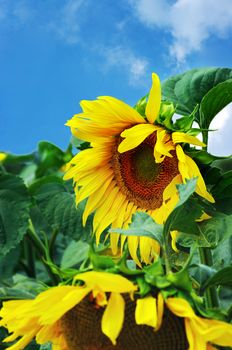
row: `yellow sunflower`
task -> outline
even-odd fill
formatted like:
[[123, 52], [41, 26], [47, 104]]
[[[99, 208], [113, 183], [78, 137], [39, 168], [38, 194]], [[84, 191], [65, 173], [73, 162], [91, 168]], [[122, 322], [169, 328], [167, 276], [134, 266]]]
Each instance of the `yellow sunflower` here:
[[[165, 303], [166, 307], [175, 315], [184, 319], [185, 329], [186, 334], [189, 346], [187, 350], [216, 350], [212, 344], [222, 346], [232, 346], [232, 325], [221, 321], [203, 318], [196, 315], [187, 300], [180, 298], [166, 298]], [[159, 329], [162, 323], [164, 304], [163, 298], [160, 293], [158, 296], [158, 300], [150, 296], [137, 300], [135, 315], [137, 324], [141, 324], [151, 326], [156, 330]]]
[[[75, 136], [90, 143], [91, 148], [81, 151], [69, 163], [64, 179], [73, 179], [75, 183], [76, 203], [88, 198], [83, 215], [83, 225], [91, 213], [95, 212], [93, 222], [94, 232], [98, 243], [102, 232], [110, 225], [114, 228], [126, 228], [135, 212], [140, 210], [145, 211], [153, 217], [156, 222], [162, 224], [166, 219], [175, 206], [178, 200], [176, 185], [184, 182], [193, 177], [198, 177], [196, 193], [211, 202], [215, 201], [207, 190], [205, 183], [196, 164], [183, 150], [181, 143], [187, 143], [199, 146], [205, 146], [197, 138], [182, 132], [170, 132], [156, 123], [161, 107], [161, 90], [160, 81], [157, 75], [152, 73], [152, 84], [147, 103], [144, 117], [131, 107], [118, 99], [107, 96], [103, 96], [94, 101], [81, 101], [82, 113], [75, 115], [67, 124]], [[149, 263], [154, 256], [160, 252], [158, 243], [147, 237], [131, 237], [127, 238], [131, 256], [137, 261], [137, 250], [140, 249], [140, 256], [142, 261]], [[119, 234], [111, 234], [111, 245], [113, 253], [117, 253], [119, 238]], [[121, 248], [126, 240], [125, 235], [121, 240]]]
[[[76, 276], [75, 281], [81, 281], [85, 284], [81, 286], [61, 286], [53, 287], [41, 293], [33, 300], [17, 300], [4, 302], [0, 314], [1, 319], [0, 326], [6, 327], [11, 334], [3, 342], [12, 342], [18, 340], [6, 349], [11, 350], [23, 350], [35, 337], [37, 344], [44, 344], [51, 341], [53, 350], [68, 350], [72, 349], [72, 344], [75, 331], [73, 327], [69, 327], [69, 319], [68, 312], [81, 302], [88, 296], [92, 302], [90, 311], [85, 303], [82, 308], [84, 320], [79, 320], [79, 323], [84, 322], [92, 317], [96, 308], [104, 307], [101, 322], [101, 329], [104, 335], [110, 339], [113, 344], [116, 344], [116, 340], [123, 326], [125, 302], [120, 293], [127, 293], [131, 294], [137, 290], [137, 286], [127, 279], [119, 275], [103, 272], [98, 272], [90, 271]], [[94, 333], [97, 330], [92, 327]], [[86, 333], [91, 330], [85, 329]], [[87, 339], [90, 343], [92, 339]], [[83, 340], [79, 339], [80, 344]], [[89, 312], [89, 317], [86, 312]]]

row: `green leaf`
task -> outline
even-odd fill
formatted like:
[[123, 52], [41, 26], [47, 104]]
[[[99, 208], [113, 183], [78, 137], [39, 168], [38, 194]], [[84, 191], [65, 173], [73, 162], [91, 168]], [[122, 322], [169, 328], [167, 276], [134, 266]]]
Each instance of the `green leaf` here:
[[142, 212], [138, 212], [134, 214], [132, 218], [132, 222], [128, 229], [110, 229], [109, 232], [114, 233], [118, 233], [130, 236], [142, 236], [151, 238], [157, 240], [160, 244], [162, 243], [162, 239], [163, 225], [160, 225], [156, 223], [155, 222], [148, 214]]
[[78, 265], [82, 262], [88, 257], [89, 249], [90, 248], [88, 244], [84, 242], [80, 241], [76, 242], [75, 241], [71, 241], [71, 242], [68, 246], [64, 251], [61, 262], [61, 268], [68, 268], [73, 267]]
[[194, 179], [187, 180], [186, 184], [176, 185], [179, 193], [179, 200], [175, 208], [169, 216], [164, 225], [164, 234], [165, 236], [169, 235], [170, 231], [175, 230], [184, 231], [182, 232], [197, 234], [198, 230], [195, 220], [201, 216], [202, 210], [200, 206], [193, 200], [188, 200], [195, 190], [197, 181], [197, 178], [192, 178]]
[[171, 102], [173, 102], [177, 109], [177, 113], [182, 115], [191, 114], [197, 104], [200, 104], [206, 94], [215, 86], [227, 80], [232, 78], [232, 69], [226, 68], [202, 68], [198, 69], [193, 69], [182, 74], [177, 75], [169, 78], [162, 83], [162, 92], [164, 100]]
[[115, 264], [113, 259], [111, 256], [101, 255], [100, 255], [91, 249], [89, 255], [89, 256], [94, 268], [98, 270], [106, 270], [113, 269], [115, 268]]
[[69, 160], [73, 157], [70, 151], [64, 152], [54, 144], [44, 141], [43, 141], [38, 144], [38, 167], [36, 172], [36, 176], [39, 177], [46, 175], [52, 174], [55, 172], [59, 171], [62, 166]]
[[19, 262], [20, 254], [21, 253], [19, 247], [16, 248], [11, 250], [3, 257], [0, 257], [0, 273], [1, 279], [4, 279], [9, 277], [12, 276], [14, 270]]
[[221, 157], [215, 156], [211, 154], [204, 150], [201, 150], [193, 149], [190, 151], [185, 151], [185, 153], [195, 160], [201, 163], [201, 164], [205, 164], [208, 165], [213, 163], [211, 162], [214, 162], [218, 160], [220, 161], [223, 157]]
[[232, 236], [232, 229], [231, 231], [232, 223], [232, 215], [227, 215], [218, 213], [212, 218], [198, 223], [201, 233], [205, 238], [208, 242], [210, 242], [212, 246], [217, 247], [218, 243], [223, 241], [231, 236]]
[[139, 113], [143, 116], [145, 117], [145, 112], [147, 103], [147, 99], [148, 95], [147, 95], [143, 97], [136, 103], [136, 106], [135, 104], [134, 109], [138, 111], [138, 113]]
[[203, 291], [211, 286], [216, 285], [221, 285], [232, 288], [232, 266], [227, 266], [229, 267], [226, 267], [217, 272], [202, 285], [202, 291]]
[[74, 195], [69, 193], [63, 183], [53, 182], [43, 184], [39, 187], [37, 187], [34, 193], [34, 197], [37, 205], [44, 217], [48, 224], [52, 229], [52, 231], [57, 230], [64, 235], [68, 236], [76, 240], [81, 238], [85, 239], [89, 236], [92, 231], [92, 226], [89, 219], [86, 225], [87, 226], [83, 227], [82, 222], [82, 216], [85, 206], [85, 202], [81, 202], [76, 209], [75, 199]]
[[171, 282], [172, 284], [173, 285], [179, 289], [189, 291], [187, 292], [191, 292], [192, 290], [192, 283], [189, 277], [189, 275], [188, 270], [184, 268], [178, 272], [174, 273], [170, 273], [167, 277], [167, 280]]
[[16, 247], [23, 238], [27, 231], [29, 223], [29, 213], [31, 202], [28, 192], [23, 182], [19, 177], [9, 174], [0, 174], [0, 255], [3, 256], [7, 254], [10, 250]]
[[[232, 79], [231, 79], [230, 79], [220, 83], [214, 87], [206, 94], [202, 100], [200, 108], [200, 126], [207, 129], [209, 126], [214, 117], [227, 105], [231, 102], [232, 102]], [[231, 78], [232, 78], [232, 74], [231, 73]]]
[[216, 201], [215, 207], [220, 211], [221, 211], [226, 214], [232, 214], [232, 171], [227, 171], [229, 172], [225, 172], [215, 184], [211, 190], [212, 194], [214, 197]]

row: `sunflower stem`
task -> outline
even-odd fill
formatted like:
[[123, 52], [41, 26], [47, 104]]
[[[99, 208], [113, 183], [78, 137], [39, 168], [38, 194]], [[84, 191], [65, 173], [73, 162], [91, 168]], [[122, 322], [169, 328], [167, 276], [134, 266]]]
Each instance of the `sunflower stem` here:
[[30, 219], [30, 223], [29, 228], [27, 233], [29, 238], [31, 242], [35, 248], [39, 256], [47, 271], [49, 276], [51, 279], [53, 285], [57, 285], [59, 281], [59, 279], [57, 275], [53, 273], [52, 269], [49, 264], [47, 264], [45, 260], [47, 256], [47, 253], [45, 245], [42, 242], [38, 236], [34, 228], [33, 224]]
[[[206, 292], [205, 293], [206, 303], [207, 307], [211, 308], [218, 307], [219, 305], [218, 296], [217, 292], [216, 287], [212, 286], [213, 287], [208, 288]], [[208, 266], [212, 266], [213, 264], [213, 260], [211, 250], [212, 249], [208, 248], [199, 247], [199, 252], [201, 263]]]
[[[219, 306], [219, 302], [217, 290], [215, 286], [211, 286], [213, 287], [208, 288], [206, 292], [205, 291], [206, 305], [210, 308], [217, 307]], [[212, 253], [210, 248], [199, 247], [199, 251], [200, 259], [201, 263], [207, 266], [211, 267], [213, 264], [213, 260]], [[207, 151], [208, 143], [208, 130], [204, 130], [206, 131], [202, 131], [202, 139], [206, 146], [202, 148], [206, 151]]]
[[164, 259], [165, 264], [166, 272], [167, 275], [171, 273], [171, 268], [168, 256], [168, 244], [166, 239], [165, 236], [163, 242], [162, 247]]

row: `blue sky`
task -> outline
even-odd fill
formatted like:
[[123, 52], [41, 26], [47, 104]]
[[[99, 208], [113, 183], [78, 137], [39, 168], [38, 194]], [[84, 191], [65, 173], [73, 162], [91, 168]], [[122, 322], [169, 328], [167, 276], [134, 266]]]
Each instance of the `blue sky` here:
[[[0, 0], [0, 128], [1, 134], [0, 149], [18, 154], [32, 152], [40, 140], [48, 140], [65, 149], [70, 139], [70, 130], [63, 125], [72, 115], [80, 111], [79, 103], [80, 99], [94, 99], [99, 95], [112, 95], [132, 105], [149, 90], [151, 71], [157, 72], [162, 79], [194, 67], [215, 66], [232, 67], [232, 0], [193, 0], [113, 0]], [[232, 107], [228, 106], [213, 124], [220, 129], [210, 140], [210, 150], [216, 154], [232, 154], [232, 148], [230, 140], [232, 131]]]

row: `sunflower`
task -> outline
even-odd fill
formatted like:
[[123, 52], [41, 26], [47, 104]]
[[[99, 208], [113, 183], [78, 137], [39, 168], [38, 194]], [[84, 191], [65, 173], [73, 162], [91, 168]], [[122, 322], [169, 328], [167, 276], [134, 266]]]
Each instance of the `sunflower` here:
[[[116, 340], [122, 328], [124, 317], [125, 302], [120, 293], [134, 293], [138, 288], [129, 280], [119, 275], [103, 272], [90, 271], [76, 276], [74, 281], [81, 281], [84, 285], [62, 286], [52, 287], [41, 293], [33, 300], [17, 300], [4, 302], [0, 314], [1, 319], [0, 326], [6, 327], [12, 334], [5, 338], [4, 342], [12, 342], [22, 337], [15, 343], [6, 349], [11, 350], [19, 350], [24, 349], [35, 337], [38, 344], [43, 344], [50, 341], [53, 345], [53, 350], [68, 350], [72, 349], [72, 338], [75, 337], [75, 330], [70, 329], [68, 312], [75, 307], [88, 296], [91, 303], [90, 316], [86, 315], [87, 307], [86, 302], [82, 307], [84, 322], [86, 318], [91, 319], [94, 309], [98, 308], [105, 307], [101, 322], [101, 329], [104, 335], [110, 339], [113, 344], [116, 344]], [[87, 339], [90, 343], [92, 339]]]
[[[216, 350], [212, 344], [222, 346], [232, 346], [232, 325], [224, 322], [212, 319], [208, 319], [197, 316], [194, 312], [188, 301], [183, 298], [176, 297], [166, 298], [165, 303], [166, 307], [175, 315], [179, 318], [184, 319], [185, 330], [189, 346], [187, 350]], [[160, 326], [162, 322], [164, 303], [161, 293], [158, 294], [158, 299], [148, 296], [143, 299], [138, 299], [135, 312], [136, 322], [145, 325], [152, 326], [157, 330]], [[156, 315], [154, 318], [154, 310], [156, 310]]]
[[[204, 181], [196, 163], [184, 152], [181, 143], [187, 143], [198, 146], [205, 145], [195, 137], [182, 132], [170, 132], [156, 122], [161, 108], [161, 90], [160, 81], [157, 75], [152, 73], [152, 86], [149, 94], [144, 117], [135, 109], [115, 98], [107, 96], [102, 96], [93, 101], [81, 100], [82, 113], [75, 115], [67, 124], [74, 135], [80, 139], [90, 143], [90, 148], [80, 152], [70, 161], [64, 179], [74, 179], [77, 206], [84, 199], [88, 198], [83, 215], [83, 222], [84, 226], [89, 215], [94, 212], [93, 226], [97, 244], [99, 242], [101, 234], [110, 224], [112, 228], [126, 228], [131, 221], [132, 214], [138, 211], [146, 211], [159, 225], [164, 222], [178, 201], [178, 194], [176, 186], [193, 177], [197, 177], [196, 193], [211, 202], [215, 201], [207, 189]], [[141, 260], [148, 264], [159, 252], [159, 246], [157, 242], [147, 237], [124, 237], [121, 240], [121, 249], [127, 238], [129, 250], [132, 257], [137, 261], [137, 252], [139, 247]], [[117, 254], [120, 235], [113, 233], [111, 237], [111, 245], [113, 254]]]

